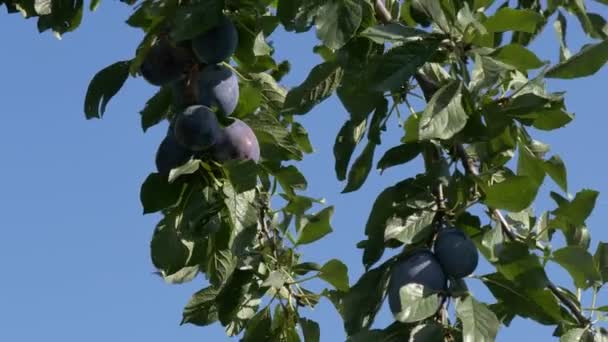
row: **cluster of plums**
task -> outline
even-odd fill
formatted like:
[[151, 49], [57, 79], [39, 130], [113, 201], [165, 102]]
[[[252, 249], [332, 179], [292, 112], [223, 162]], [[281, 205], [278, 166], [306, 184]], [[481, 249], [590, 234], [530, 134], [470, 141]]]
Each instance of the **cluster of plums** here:
[[238, 33], [233, 23], [226, 17], [222, 17], [217, 25], [190, 40], [176, 43], [171, 40], [168, 34], [161, 34], [150, 49], [141, 65], [140, 74], [150, 83], [157, 86], [170, 86], [174, 94], [173, 98], [174, 106], [180, 110], [172, 119], [166, 136], [159, 146], [156, 156], [156, 166], [159, 173], [168, 174], [170, 170], [184, 164], [193, 157], [207, 155], [220, 162], [237, 159], [259, 161], [260, 151], [257, 139], [252, 129], [244, 122], [238, 119], [232, 119], [229, 125], [223, 126], [218, 119], [218, 115], [230, 116], [236, 109], [239, 97], [239, 87], [237, 78], [230, 68], [219, 64], [234, 54], [238, 44]]
[[421, 249], [414, 252], [408, 257], [393, 266], [389, 283], [388, 292], [389, 306], [395, 316], [401, 311], [400, 289], [404, 286], [411, 283], [421, 284], [427, 289], [434, 292], [442, 292], [447, 289], [447, 277], [461, 278], [473, 273], [478, 263], [478, 253], [473, 241], [459, 229], [451, 227], [439, 230], [432, 249]]

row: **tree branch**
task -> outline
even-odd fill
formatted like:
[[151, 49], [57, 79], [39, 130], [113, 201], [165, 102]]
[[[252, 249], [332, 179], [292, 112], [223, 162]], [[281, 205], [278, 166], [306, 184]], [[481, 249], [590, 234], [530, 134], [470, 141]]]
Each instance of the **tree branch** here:
[[385, 24], [391, 21], [392, 21], [392, 16], [391, 14], [386, 8], [383, 0], [375, 0], [374, 3], [375, 10], [376, 14], [376, 18], [380, 21]]

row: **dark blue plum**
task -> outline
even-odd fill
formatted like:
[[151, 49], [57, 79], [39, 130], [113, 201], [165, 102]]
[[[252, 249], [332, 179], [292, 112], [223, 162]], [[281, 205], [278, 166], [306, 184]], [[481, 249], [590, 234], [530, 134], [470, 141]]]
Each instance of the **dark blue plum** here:
[[239, 86], [237, 77], [230, 69], [224, 66], [214, 65], [209, 65], [200, 72], [198, 85], [199, 89], [199, 103], [209, 107], [217, 107], [220, 111], [226, 115], [232, 114], [236, 108], [239, 97]]
[[388, 288], [388, 297], [390, 309], [395, 316], [401, 311], [400, 288], [411, 283], [421, 284], [427, 289], [434, 292], [444, 291], [446, 288], [446, 277], [438, 261], [430, 250], [424, 249], [414, 253], [406, 259], [394, 265], [391, 271], [391, 276]]
[[154, 44], [148, 52], [141, 65], [140, 72], [146, 81], [154, 85], [161, 86], [177, 80], [183, 76], [189, 62], [188, 55], [184, 48], [173, 46], [170, 42], [165, 39], [161, 39]]
[[171, 170], [185, 164], [192, 156], [192, 152], [181, 145], [176, 140], [172, 129], [170, 129], [160, 145], [156, 153], [156, 159], [155, 161], [158, 172], [162, 175], [167, 176]]
[[177, 141], [185, 147], [192, 151], [199, 151], [208, 148], [217, 142], [220, 138], [222, 134], [222, 128], [219, 123], [216, 114], [208, 107], [200, 105], [195, 105], [187, 108], [175, 118], [175, 122], [174, 133]]
[[223, 133], [217, 144], [212, 147], [212, 154], [215, 159], [219, 161], [238, 160], [251, 160], [258, 162], [260, 158], [260, 147], [256, 136], [252, 129], [245, 123], [239, 119], [235, 119], [235, 121], [230, 125], [224, 128]]
[[473, 273], [477, 266], [478, 262], [478, 252], [476, 247], [470, 238], [464, 234], [461, 230], [454, 228], [448, 228], [439, 231], [434, 244], [434, 252], [442, 268], [447, 275], [456, 278], [461, 278]]
[[199, 61], [206, 64], [216, 64], [225, 60], [235, 52], [238, 44], [238, 33], [233, 23], [226, 17], [223, 17], [217, 25], [201, 34], [192, 40], [192, 48]]

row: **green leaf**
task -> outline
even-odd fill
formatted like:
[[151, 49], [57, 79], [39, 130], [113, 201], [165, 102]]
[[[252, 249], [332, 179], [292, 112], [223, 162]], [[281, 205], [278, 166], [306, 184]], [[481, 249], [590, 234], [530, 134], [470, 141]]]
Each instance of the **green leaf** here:
[[361, 3], [355, 0], [327, 0], [318, 10], [315, 22], [317, 36], [329, 49], [339, 49], [349, 41], [354, 35], [361, 23], [363, 15], [363, 9]]
[[[312, 320], [305, 318], [300, 318], [299, 321], [300, 325], [302, 328], [302, 332], [305, 342], [320, 342], [320, 328], [318, 323]], [[263, 341], [261, 340], [255, 340], [258, 341]]]
[[326, 62], [316, 66], [312, 69], [304, 82], [300, 85], [290, 90], [287, 94], [284, 106], [284, 111], [288, 113], [299, 114], [304, 114], [310, 111], [316, 105], [330, 96], [339, 85], [343, 75], [343, 69], [335, 62]]
[[364, 135], [366, 128], [366, 121], [363, 121], [357, 124], [350, 120], [345, 122], [345, 123], [337, 134], [333, 150], [335, 161], [335, 170], [338, 181], [346, 179], [346, 174], [350, 160], [357, 144], [360, 142]]
[[499, 260], [495, 265], [500, 274], [511, 281], [515, 282], [519, 286], [523, 286], [529, 289], [542, 289], [546, 287], [548, 279], [543, 267], [541, 264], [538, 256], [530, 252], [527, 245], [521, 242], [509, 242], [502, 243], [500, 252], [498, 255]]
[[391, 239], [395, 239], [405, 244], [413, 244], [424, 240], [430, 236], [433, 232], [433, 228], [432, 224], [435, 217], [436, 212], [431, 210], [420, 210], [409, 215], [404, 219], [400, 217], [393, 217], [386, 222], [386, 227], [384, 233], [385, 242]]
[[293, 165], [290, 165], [286, 167], [282, 167], [278, 170], [273, 173], [279, 182], [282, 188], [288, 195], [295, 196], [294, 190], [305, 190], [307, 186], [307, 182], [305, 178], [299, 170]]
[[444, 327], [440, 324], [433, 321], [429, 321], [416, 326], [411, 330], [411, 336], [408, 342], [444, 342]]
[[262, 155], [265, 158], [273, 160], [302, 160], [302, 153], [298, 145], [285, 126], [273, 115], [268, 112], [261, 112], [255, 115], [250, 115], [243, 119], [253, 130], [259, 142]]
[[497, 49], [490, 55], [495, 59], [513, 66], [524, 72], [531, 69], [535, 69], [543, 66], [544, 64], [535, 54], [520, 44], [508, 44]]
[[95, 11], [101, 2], [101, 0], [92, 0], [89, 7], [90, 11]]
[[438, 294], [434, 293], [429, 295], [425, 294], [425, 289], [423, 285], [414, 283], [410, 283], [400, 288], [399, 292], [402, 311], [397, 314], [395, 318], [399, 321], [405, 323], [418, 322], [435, 314], [441, 306], [441, 300]]
[[193, 242], [182, 240], [177, 231], [177, 218], [172, 215], [162, 219], [156, 227], [150, 245], [151, 258], [154, 265], [159, 271], [163, 277], [168, 276], [177, 272], [188, 265], [194, 246]]
[[308, 153], [313, 153], [314, 149], [309, 139], [308, 133], [302, 125], [297, 122], [292, 122], [292, 131], [291, 133], [294, 139], [302, 150], [303, 152]]
[[568, 59], [555, 65], [546, 71], [545, 77], [550, 78], [554, 78], [569, 79], [589, 76], [595, 74], [601, 67], [605, 65], [608, 58], [608, 39], [595, 44], [590, 44], [583, 47], [579, 52]]
[[504, 209], [509, 211], [516, 212], [524, 210], [532, 203], [536, 196], [538, 191], [539, 185], [532, 177], [526, 176], [510, 176], [503, 181], [484, 188], [485, 196], [484, 203], [490, 207], [498, 209]]
[[578, 328], [574, 328], [569, 330], [564, 334], [560, 338], [559, 342], [592, 342], [596, 341], [593, 336], [592, 332], [588, 329]]
[[164, 276], [159, 272], [159, 275], [163, 278], [166, 283], [171, 284], [181, 284], [186, 283], [191, 281], [198, 275], [200, 268], [197, 264], [193, 266], [187, 266], [174, 273], [170, 275]]
[[463, 107], [462, 102], [462, 83], [459, 81], [452, 81], [438, 90], [428, 103], [420, 119], [419, 128], [419, 138], [423, 140], [436, 138], [441, 139], [449, 139], [464, 128], [468, 120], [468, 116]]
[[554, 215], [559, 217], [576, 226], [582, 226], [593, 210], [599, 193], [593, 190], [584, 189], [577, 193], [573, 201], [559, 206], [553, 213]]
[[463, 299], [459, 298], [456, 302], [456, 312], [457, 316], [462, 322], [463, 328], [462, 335], [464, 341], [472, 341], [479, 342], [494, 341], [496, 337], [500, 324], [495, 314], [484, 304], [479, 302], [473, 296], [468, 296]]
[[169, 113], [173, 99], [171, 89], [168, 87], [162, 87], [157, 93], [146, 102], [144, 109], [140, 111], [141, 117], [141, 125], [144, 132], [149, 128], [157, 124], [167, 117]]
[[226, 220], [232, 227], [229, 243], [227, 247], [232, 249], [232, 252], [237, 255], [243, 253], [255, 237], [258, 227], [258, 206], [255, 201], [256, 197], [256, 190], [252, 189], [238, 194], [229, 182], [225, 182], [222, 190], [225, 196], [224, 201], [225, 207], [228, 212], [228, 216]]
[[576, 287], [579, 288], [586, 289], [594, 285], [594, 282], [600, 280], [600, 275], [591, 255], [586, 249], [576, 246], [567, 246], [553, 252], [552, 259], [554, 261], [567, 270], [573, 279]]
[[603, 242], [599, 242], [595, 253], [593, 257], [595, 266], [597, 270], [598, 270], [600, 274], [602, 279], [602, 283], [608, 283], [608, 243]]
[[235, 270], [237, 266], [237, 258], [232, 254], [230, 250], [217, 250], [209, 260], [209, 264], [207, 266], [207, 273], [209, 277], [209, 281], [216, 286], [219, 287], [223, 286], [229, 279]]
[[535, 33], [538, 25], [544, 21], [543, 16], [536, 11], [524, 9], [514, 9], [507, 7], [502, 7], [492, 16], [487, 19], [484, 23], [484, 25], [488, 31], [493, 32], [515, 31], [531, 33]]
[[92, 79], [88, 87], [85, 98], [84, 108], [85, 114], [87, 119], [98, 118], [102, 117], [110, 100], [122, 87], [129, 75], [129, 61], [119, 61], [99, 71]]
[[172, 39], [177, 42], [194, 38], [208, 30], [219, 23], [224, 5], [224, 0], [197, 0], [190, 3], [178, 6], [173, 21], [176, 24], [171, 33]]
[[373, 141], [368, 141], [367, 145], [353, 164], [348, 174], [348, 179], [347, 184], [341, 193], [346, 193], [358, 190], [363, 184], [367, 178], [372, 168], [374, 154], [376, 145]]
[[319, 277], [335, 287], [338, 290], [345, 292], [349, 290], [349, 286], [348, 271], [347, 267], [340, 261], [336, 259], [332, 259], [323, 265], [319, 272]]
[[519, 155], [517, 167], [517, 174], [520, 176], [528, 176], [533, 180], [540, 186], [543, 181], [545, 176], [544, 161], [536, 156], [524, 145], [520, 143], [519, 150]]
[[371, 88], [377, 91], [395, 91], [407, 84], [409, 80], [419, 68], [426, 63], [437, 50], [439, 46], [439, 41], [434, 39], [428, 39], [426, 40], [406, 42], [398, 47], [394, 47], [385, 54], [377, 58], [374, 62], [376, 67], [371, 69], [370, 73], [371, 77]]
[[202, 163], [200, 160], [192, 159], [180, 166], [170, 170], [168, 180], [170, 184], [172, 183], [182, 176], [192, 174], [199, 170]]
[[297, 240], [297, 245], [309, 244], [320, 239], [333, 231], [330, 224], [331, 215], [332, 217], [334, 210], [334, 206], [329, 206], [318, 213], [314, 215], [308, 216], [308, 222], [302, 229]]
[[271, 337], [271, 323], [270, 308], [266, 307], [255, 315], [248, 323], [242, 341], [247, 342], [268, 341]]
[[531, 289], [519, 286], [497, 273], [486, 275], [481, 277], [481, 279], [491, 292], [495, 298], [505, 305], [505, 308], [511, 313], [535, 320], [544, 325], [551, 325], [556, 324], [562, 321], [562, 317], [559, 304], [555, 296], [549, 290], [543, 289]]
[[406, 163], [412, 160], [418, 156], [422, 151], [422, 146], [418, 143], [406, 143], [392, 148], [386, 151], [377, 164], [376, 169], [384, 170], [390, 167]]
[[550, 159], [545, 161], [544, 164], [545, 171], [553, 180], [564, 192], [568, 192], [567, 185], [567, 173], [565, 165], [561, 158], [556, 155], [550, 158]]
[[157, 173], [152, 173], [145, 180], [141, 187], [140, 198], [143, 208], [143, 214], [153, 213], [172, 206], [176, 204], [179, 199], [182, 192], [183, 186], [182, 184], [174, 183], [169, 183], [165, 177]]
[[185, 307], [183, 313], [183, 317], [180, 325], [188, 323], [199, 326], [207, 326], [217, 321], [218, 319], [217, 307], [215, 305], [215, 300], [220, 290], [210, 286], [199, 291], [194, 294]]
[[[385, 263], [377, 268], [370, 270], [363, 274], [347, 293], [335, 292], [330, 292], [326, 294], [338, 310], [344, 321], [344, 327], [348, 337], [364, 329], [368, 329], [373, 323], [376, 315], [381, 306], [390, 270], [390, 263]], [[335, 294], [331, 297], [329, 294]]]
[[254, 189], [257, 184], [258, 166], [254, 161], [250, 160], [244, 161], [236, 160], [232, 160], [224, 163], [223, 165], [228, 174], [228, 177], [236, 193], [242, 193]]
[[561, 109], [546, 109], [538, 112], [538, 117], [534, 120], [533, 125], [537, 129], [549, 131], [563, 127], [569, 123], [574, 119], [574, 115], [565, 111]]
[[425, 38], [429, 36], [428, 32], [415, 28], [406, 26], [397, 22], [392, 22], [385, 24], [381, 24], [370, 27], [361, 32], [360, 35], [369, 39], [379, 44], [384, 44], [388, 42], [403, 42]]

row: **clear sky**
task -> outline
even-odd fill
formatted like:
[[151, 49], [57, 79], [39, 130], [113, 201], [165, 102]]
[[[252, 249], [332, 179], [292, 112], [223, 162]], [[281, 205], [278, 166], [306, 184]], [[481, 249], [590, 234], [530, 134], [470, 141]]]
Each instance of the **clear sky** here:
[[[34, 20], [25, 21], [17, 14], [7, 15], [3, 7], [0, 11], [0, 112], [0, 212], [2, 219], [0, 229], [0, 341], [215, 341], [229, 341], [219, 324], [208, 327], [179, 326], [182, 308], [193, 292], [205, 286], [201, 278], [182, 286], [167, 285], [154, 275], [149, 255], [149, 240], [159, 216], [143, 215], [139, 200], [140, 184], [154, 168], [154, 153], [166, 130], [166, 124], [155, 127], [144, 134], [140, 127], [139, 111], [155, 90], [142, 79], [129, 79], [123, 89], [112, 101], [103, 120], [86, 121], [82, 110], [84, 94], [89, 81], [98, 70], [118, 60], [131, 58], [143, 34], [123, 24], [131, 10], [121, 2], [105, 1], [94, 14], [86, 11], [82, 26], [59, 41], [49, 33], [38, 35]], [[355, 245], [363, 236], [363, 227], [375, 197], [385, 187], [421, 171], [421, 162], [388, 170], [382, 177], [374, 171], [360, 191], [345, 195], [339, 194], [344, 185], [337, 182], [334, 175], [332, 148], [335, 136], [348, 114], [334, 96], [301, 119], [309, 131], [316, 152], [297, 165], [309, 179], [308, 195], [325, 199], [337, 208], [332, 222], [335, 232], [320, 242], [301, 249], [307, 260], [321, 262], [337, 257], [349, 264], [351, 283], [362, 273], [361, 256]], [[538, 134], [568, 164], [569, 188], [573, 193], [588, 186], [601, 192], [595, 211], [587, 223], [591, 229], [593, 251], [599, 240], [608, 241], [608, 208], [605, 151], [603, 147], [608, 122], [606, 106], [608, 67], [591, 78], [566, 82], [550, 82], [552, 90], [568, 90], [567, 103], [577, 120], [561, 131]], [[290, 58], [293, 72], [283, 80], [286, 86], [298, 85], [320, 59], [310, 51], [315, 43], [314, 34], [296, 35], [279, 32], [272, 36], [278, 60]], [[321, 323], [322, 341], [344, 341], [343, 325], [331, 304], [324, 299], [315, 310], [303, 314]], [[509, 328], [500, 330], [498, 341], [512, 341], [520, 338], [549, 341], [552, 330], [517, 318]], [[548, 32], [533, 46], [542, 58], [555, 60], [558, 46], [550, 26]], [[584, 41], [577, 23], [571, 21], [568, 37], [574, 52]], [[538, 210], [553, 208], [546, 192], [556, 187], [549, 179], [535, 206]], [[395, 127], [384, 136], [381, 152], [398, 143], [399, 130]], [[550, 276], [560, 285], [572, 287], [562, 270], [550, 265]], [[469, 280], [472, 291], [488, 303], [493, 300], [477, 281]], [[386, 326], [392, 319], [385, 307], [378, 319], [377, 326]], [[603, 291], [599, 303], [608, 304], [608, 294]], [[490, 270], [483, 263], [476, 272], [482, 274]]]

